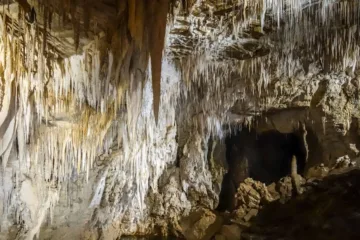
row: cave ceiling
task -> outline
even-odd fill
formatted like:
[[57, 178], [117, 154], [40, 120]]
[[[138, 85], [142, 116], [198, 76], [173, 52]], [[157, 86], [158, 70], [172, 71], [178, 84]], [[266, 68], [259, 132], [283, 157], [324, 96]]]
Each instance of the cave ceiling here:
[[[293, 25], [301, 30], [305, 29], [305, 20], [316, 27], [317, 32], [312, 32], [314, 36], [328, 34], [340, 28], [347, 29], [354, 27], [357, 22], [357, 1], [326, 0], [322, 1], [279, 1], [247, 1], [229, 0], [223, 1], [199, 0], [197, 1], [175, 1], [170, 4], [168, 23], [169, 34], [168, 32], [166, 52], [169, 57], [179, 59], [198, 53], [206, 51], [213, 59], [221, 60], [228, 59], [244, 60], [268, 55], [275, 44], [279, 44], [279, 36], [294, 34], [288, 26]], [[89, 44], [97, 37], [107, 35], [109, 43], [112, 34], [119, 29], [119, 24], [129, 13], [124, 8], [128, 7], [126, 1], [97, 1], [85, 0], [72, 2], [59, 0], [47, 1], [35, 1], [28, 1], [29, 6], [34, 7], [37, 27], [41, 30], [46, 29], [47, 35], [46, 39], [49, 49], [57, 53], [60, 57], [64, 58], [80, 53], [88, 48]], [[1, 1], [3, 15], [7, 15], [8, 28], [13, 28], [14, 35], [24, 32], [23, 26], [20, 26], [19, 10], [27, 11], [14, 0]], [[289, 21], [298, 21], [297, 24]]]
[[[359, 1], [332, 0], [312, 1], [307, 0], [295, 1], [200, 0], [194, 1], [175, 1], [161, 0], [150, 2], [141, 0], [127, 1], [105, 0], [100, 1], [90, 0], [68, 1], [64, 0], [42, 1], [9, 0], [1, 2], [3, 58], [2, 65], [3, 87], [1, 97], [14, 95], [11, 91], [4, 91], [12, 86], [18, 89], [22, 116], [27, 119], [25, 134], [28, 143], [30, 136], [36, 135], [30, 128], [43, 123], [47, 126], [69, 126], [75, 128], [76, 139], [85, 144], [83, 133], [94, 126], [94, 133], [103, 130], [103, 137], [113, 121], [125, 112], [135, 111], [129, 102], [139, 86], [145, 87], [144, 79], [151, 73], [152, 85], [152, 100], [143, 100], [153, 106], [154, 118], [158, 120], [162, 88], [160, 83], [163, 59], [171, 63], [180, 75], [179, 91], [180, 101], [178, 106], [180, 119], [187, 120], [198, 114], [218, 116], [228, 111], [230, 119], [237, 116], [256, 116], [268, 108], [308, 107], [311, 101], [307, 95], [314, 75], [306, 76], [309, 72], [323, 74], [342, 71], [354, 75], [357, 69], [359, 34]], [[10, 114], [5, 110], [11, 105], [11, 100], [2, 102], [4, 115]], [[94, 119], [101, 119], [101, 124], [95, 124]], [[302, 78], [297, 77], [300, 71], [304, 73]], [[102, 136], [94, 142], [102, 142]]]
[[[259, 1], [237, 0], [220, 1], [216, 0], [178, 1], [161, 0], [149, 2], [141, 0], [128, 1], [104, 0], [100, 1], [90, 0], [69, 1], [65, 0], [39, 1], [33, 0], [3, 0], [1, 4], [0, 11], [2, 23], [2, 67], [3, 85], [1, 97], [5, 99], [13, 95], [12, 90], [4, 91], [12, 86], [18, 89], [19, 107], [25, 122], [26, 142], [31, 142], [30, 137], [38, 135], [31, 129], [38, 125], [70, 127], [77, 142], [85, 145], [90, 135], [84, 136], [85, 131], [102, 132], [94, 141], [99, 145], [113, 121], [117, 122], [120, 116], [127, 119], [127, 123], [135, 124], [132, 114], [139, 114], [129, 106], [142, 101], [153, 106], [154, 118], [157, 123], [161, 101], [161, 73], [173, 74], [171, 68], [162, 70], [162, 62], [166, 59], [175, 69], [181, 79], [178, 86], [179, 102], [177, 108], [180, 121], [192, 121], [194, 116], [205, 115], [221, 119], [222, 123], [249, 116], [256, 116], [272, 108], [279, 109], [290, 107], [310, 107], [311, 95], [319, 80], [311, 80], [323, 78], [327, 73], [343, 71], [352, 76], [357, 72], [359, 33], [358, 27], [360, 3], [356, 1], [334, 0], [311, 1], [307, 0], [296, 1], [286, 0], [282, 1], [264, 0]], [[151, 73], [152, 99], [132, 100], [138, 88], [146, 88], [144, 81]], [[7, 110], [13, 100], [2, 102], [4, 116], [8, 116]]]

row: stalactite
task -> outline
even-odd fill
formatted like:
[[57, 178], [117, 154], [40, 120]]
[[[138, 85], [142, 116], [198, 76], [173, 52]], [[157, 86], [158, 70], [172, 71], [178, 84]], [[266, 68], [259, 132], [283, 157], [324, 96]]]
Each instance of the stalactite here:
[[308, 159], [309, 153], [309, 147], [307, 141], [307, 132], [305, 123], [302, 122], [301, 124], [300, 122], [301, 126], [302, 136], [305, 149], [305, 161], [309, 160]]
[[[239, 1], [244, 7], [245, 20], [235, 24], [242, 24], [243, 28], [251, 23], [251, 19], [258, 18], [258, 16], [245, 14], [249, 12], [260, 12], [260, 23], [268, 25], [275, 19], [278, 24], [282, 22], [283, 26], [264, 39], [272, 48], [269, 55], [256, 59], [237, 61], [227, 59], [220, 61], [211, 57], [217, 55], [217, 49], [214, 54], [211, 49], [205, 52], [200, 48], [191, 55], [181, 60], [179, 65], [185, 82], [182, 86], [181, 102], [187, 102], [191, 96], [191, 107], [187, 106], [187, 113], [182, 115], [186, 116], [191, 113], [206, 112], [226, 112], [226, 107], [221, 105], [229, 99], [225, 93], [227, 84], [226, 80], [235, 75], [247, 80], [250, 85], [255, 87], [251, 89], [261, 98], [267, 91], [268, 86], [273, 78], [287, 79], [293, 77], [299, 67], [299, 62], [294, 52], [302, 51], [304, 45], [309, 50], [306, 57], [310, 59], [323, 59], [324, 51], [319, 46], [332, 49], [331, 58], [329, 65], [331, 70], [341, 71], [349, 66], [353, 67], [358, 57], [357, 48], [354, 44], [359, 37], [352, 27], [348, 28], [334, 27], [339, 22], [339, 18], [346, 21], [348, 25], [357, 24], [359, 20], [358, 15], [360, 4], [352, 1], [348, 2], [325, 1], [320, 5], [308, 0], [296, 1], [285, 0], [281, 1], [266, 0], [264, 1]], [[232, 37], [237, 38], [236, 30], [240, 27], [232, 26], [234, 32]], [[221, 76], [222, 84], [216, 80]], [[274, 43], [272, 37], [279, 41]], [[201, 92], [197, 91], [201, 85]], [[220, 43], [214, 43], [215, 47]], [[205, 50], [207, 46], [202, 46]]]
[[152, 78], [153, 92], [153, 105], [155, 120], [157, 123], [160, 104], [160, 100], [161, 84], [160, 86], [161, 78], [161, 71], [163, 50], [165, 42], [165, 36], [167, 20], [167, 16], [169, 5], [169, 0], [160, 0], [156, 1], [153, 1], [151, 5], [149, 6], [151, 10], [150, 11], [151, 26], [150, 27], [150, 45], [151, 67]]

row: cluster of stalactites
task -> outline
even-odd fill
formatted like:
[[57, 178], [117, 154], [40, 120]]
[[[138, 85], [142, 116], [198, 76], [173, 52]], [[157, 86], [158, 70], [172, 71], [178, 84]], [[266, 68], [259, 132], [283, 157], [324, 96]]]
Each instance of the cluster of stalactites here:
[[[62, 59], [53, 51], [36, 23], [30, 25], [24, 17], [20, 23], [13, 24], [7, 13], [2, 16], [0, 45], [0, 65], [1, 95], [0, 123], [1, 131], [6, 130], [2, 136], [0, 147], [4, 169], [11, 167], [10, 161], [19, 161], [20, 168], [12, 170], [13, 177], [18, 178], [26, 174], [42, 193], [49, 192], [49, 187], [55, 187], [56, 194], [60, 193], [61, 185], [69, 180], [76, 180], [83, 172], [88, 178], [96, 158], [102, 153], [108, 153], [110, 148], [118, 149], [120, 156], [114, 156], [113, 170], [119, 173], [113, 178], [121, 186], [125, 183], [124, 195], [134, 200], [131, 204], [113, 203], [123, 209], [113, 208], [114, 218], [118, 218], [132, 207], [141, 210], [149, 186], [156, 190], [158, 180], [169, 161], [174, 161], [176, 156], [175, 125], [175, 111], [178, 92], [176, 72], [168, 65], [163, 66], [161, 40], [165, 31], [167, 8], [161, 6], [162, 15], [154, 15], [158, 9], [155, 3], [139, 0], [125, 3], [131, 12], [119, 31], [114, 32], [110, 44], [107, 36], [101, 34], [85, 48], [83, 53]], [[158, 115], [159, 125], [156, 124], [156, 110], [154, 117], [153, 106], [159, 105], [160, 97], [164, 105]], [[139, 18], [138, 14], [153, 15], [152, 26], [146, 25], [149, 18]], [[16, 159], [9, 159], [11, 150], [17, 145]], [[164, 70], [171, 72], [164, 75], [160, 92], [160, 75]], [[146, 65], [150, 56], [151, 67]], [[131, 37], [127, 35], [129, 29]]]
[[[2, 14], [2, 72], [6, 72], [6, 77], [1, 79], [14, 79], [14, 86], [20, 90], [16, 93], [20, 99], [18, 108], [27, 111], [30, 105], [38, 123], [52, 121], [56, 113], [68, 108], [83, 108], [90, 107], [96, 112], [113, 115], [121, 108], [126, 91], [130, 85], [139, 86], [144, 80], [149, 56], [151, 60], [154, 114], [157, 119], [160, 100], [160, 81], [162, 57], [169, 2], [168, 0], [150, 2], [142, 0], [118, 2], [118, 10], [120, 25], [119, 29], [115, 26], [116, 31], [104, 35], [100, 33], [84, 50], [82, 54], [62, 59], [48, 38], [51, 34], [52, 19], [69, 18], [73, 21], [74, 37], [76, 48], [79, 35], [79, 25], [83, 24], [86, 32], [90, 16], [90, 9], [84, 9], [84, 20], [77, 16], [79, 6], [68, 1], [42, 1], [34, 3], [39, 10], [37, 22], [29, 23], [26, 10], [20, 11], [18, 19], [11, 19], [11, 13], [5, 8]], [[1, 84], [1, 96], [4, 96], [6, 84]], [[87, 8], [93, 7], [94, 1], [88, 1]], [[126, 33], [130, 32], [130, 38]]]
[[[18, 36], [6, 33], [13, 30], [7, 19], [2, 22], [3, 34], [0, 40], [0, 69], [3, 91], [1, 114], [5, 117], [11, 114], [12, 126], [10, 134], [6, 134], [6, 152], [13, 147], [17, 141], [17, 159], [22, 167], [13, 171], [16, 176], [25, 174], [38, 184], [39, 191], [47, 192], [48, 186], [55, 186], [58, 192], [65, 181], [78, 179], [79, 174], [85, 172], [88, 177], [96, 157], [103, 153], [108, 153], [110, 148], [118, 150], [121, 154], [114, 156], [112, 170], [119, 173], [113, 178], [121, 186], [126, 183], [123, 193], [133, 200], [133, 204], [122, 204], [115, 202], [115, 206], [122, 206], [120, 210], [114, 207], [114, 219], [132, 207], [142, 209], [148, 187], [156, 189], [158, 180], [167, 164], [176, 158], [175, 124], [175, 112], [179, 90], [177, 73], [169, 64], [163, 63], [161, 43], [154, 51], [148, 44], [158, 43], [157, 38], [161, 38], [161, 30], [152, 32], [156, 35], [149, 43], [144, 44], [139, 38], [149, 39], [149, 35], [140, 37], [145, 20], [132, 16], [134, 22], [127, 22], [124, 31], [130, 28], [132, 41], [127, 34], [123, 35], [122, 30], [115, 32], [109, 44], [106, 36], [99, 36], [80, 54], [63, 59], [50, 58], [50, 45], [43, 47], [44, 39], [38, 31], [37, 25], [23, 22], [25, 26]], [[159, 112], [159, 125], [156, 124], [153, 108], [156, 93], [164, 105]], [[154, 91], [154, 71], [162, 71], [161, 91]], [[141, 11], [145, 11], [147, 1], [129, 1], [130, 5], [136, 2], [142, 2]], [[155, 24], [160, 27], [165, 24], [159, 18]], [[133, 10], [132, 14], [140, 14], [136, 4]], [[3, 160], [4, 168], [12, 166]], [[149, 55], [151, 59], [151, 66], [147, 66]], [[11, 104], [16, 101], [16, 107], [11, 108]], [[155, 61], [160, 61], [161, 66], [157, 66]], [[155, 73], [156, 77], [160, 77], [160, 73]]]
[[[234, 21], [230, 38], [241, 39], [240, 31], [256, 21], [260, 24], [262, 30], [265, 26], [267, 31], [260, 41], [272, 49], [268, 55], [247, 60], [226, 60], [222, 61], [214, 60], [213, 56], [200, 43], [196, 48], [195, 54], [179, 60], [177, 64], [182, 74], [181, 109], [182, 121], [195, 121], [197, 125], [205, 126], [216, 135], [222, 134], [218, 126], [227, 123], [229, 119], [226, 113], [237, 100], [253, 99], [259, 101], [267, 94], [268, 87], [273, 80], [295, 78], [301, 69], [306, 75], [309, 70], [309, 66], [314, 64], [325, 72], [350, 70], [355, 72], [359, 56], [359, 50], [358, 45], [360, 34], [358, 30], [359, 23], [360, 1], [348, 1], [326, 0], [321, 1], [301, 0], [269, 0], [251, 1], [239, 0], [229, 4], [241, 6], [243, 11], [237, 12], [237, 7], [234, 12], [243, 16]], [[267, 109], [258, 109], [259, 112]], [[220, 22], [221, 26], [226, 26]], [[243, 121], [248, 121], [245, 117]]]

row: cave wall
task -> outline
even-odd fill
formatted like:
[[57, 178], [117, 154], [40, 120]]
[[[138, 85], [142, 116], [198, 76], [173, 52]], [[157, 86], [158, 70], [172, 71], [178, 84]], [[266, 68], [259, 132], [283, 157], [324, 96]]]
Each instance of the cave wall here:
[[[49, 39], [44, 38], [43, 18], [47, 11], [39, 11], [39, 25], [29, 25], [12, 4], [1, 23], [3, 36], [0, 41], [1, 63], [1, 122], [2, 144], [3, 148], [0, 193], [0, 237], [7, 239], [29, 239], [40, 233], [40, 239], [82, 238], [87, 239], [117, 239], [121, 234], [174, 233], [181, 233], [180, 219], [200, 207], [217, 208], [223, 178], [228, 169], [224, 160], [224, 138], [233, 132], [237, 124], [255, 128], [258, 132], [275, 131], [287, 134], [297, 131], [298, 136], [304, 137], [308, 146], [308, 167], [320, 164], [333, 165], [337, 158], [346, 154], [356, 158], [359, 135], [359, 74], [357, 66], [359, 33], [357, 29], [359, 6], [357, 1], [342, 1], [337, 5], [309, 6], [304, 13], [301, 6], [309, 1], [260, 1], [243, 1], [235, 8], [224, 3], [214, 6], [212, 1], [189, 1], [187, 14], [181, 11], [174, 12], [174, 24], [169, 24], [165, 51], [168, 58], [163, 62], [161, 84], [155, 79], [156, 91], [149, 76], [158, 73], [147, 67], [150, 36], [137, 31], [149, 18], [140, 17], [145, 1], [137, 0], [135, 6], [128, 4], [136, 1], [123, 1], [116, 7], [105, 4], [110, 17], [104, 17], [96, 6], [90, 6], [96, 10], [91, 23], [99, 23], [97, 31], [78, 30], [71, 22], [48, 29]], [[77, 14], [80, 7], [67, 4], [61, 10]], [[149, 32], [161, 35], [165, 29], [163, 20], [160, 29], [146, 28]], [[159, 67], [160, 46], [151, 54]], [[160, 96], [161, 102], [158, 118], [153, 113]], [[288, 15], [279, 10], [286, 5], [294, 11]], [[33, 57], [22, 62], [20, 57], [23, 52]], [[334, 49], [327, 45], [327, 38], [337, 43]], [[280, 30], [273, 16], [285, 23]], [[20, 34], [25, 44], [10, 35]], [[247, 4], [249, 12], [237, 10]], [[345, 22], [347, 27], [335, 28]], [[36, 51], [45, 47], [45, 53]], [[310, 21], [316, 12], [315, 22]], [[74, 46], [85, 49], [77, 51]], [[11, 107], [18, 102], [18, 108]], [[232, 4], [240, 1], [227, 1]]]

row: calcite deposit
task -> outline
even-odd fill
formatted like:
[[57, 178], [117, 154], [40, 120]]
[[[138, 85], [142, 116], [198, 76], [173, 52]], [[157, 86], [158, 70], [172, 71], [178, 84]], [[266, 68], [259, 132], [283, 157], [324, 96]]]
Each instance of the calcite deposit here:
[[[351, 229], [357, 229], [356, 188], [359, 162], [360, 102], [359, 39], [360, 1], [354, 0], [52, 0], [1, 0], [0, 8], [0, 239], [8, 240], [61, 239], [93, 239], [114, 240], [126, 236], [172, 236], [190, 239], [250, 239], [256, 235], [260, 240], [272, 235], [282, 239], [295, 239], [339, 237], [326, 231], [338, 224], [350, 239], [359, 235]], [[299, 229], [284, 223], [288, 215], [269, 217], [277, 205], [284, 213], [298, 204], [304, 208], [299, 213]], [[290, 161], [293, 156], [297, 158], [296, 174], [290, 174]], [[307, 236], [300, 234], [308, 225], [312, 229]], [[318, 214], [321, 204], [330, 206]], [[347, 206], [336, 211], [336, 204]], [[305, 223], [314, 215], [314, 222]]]

